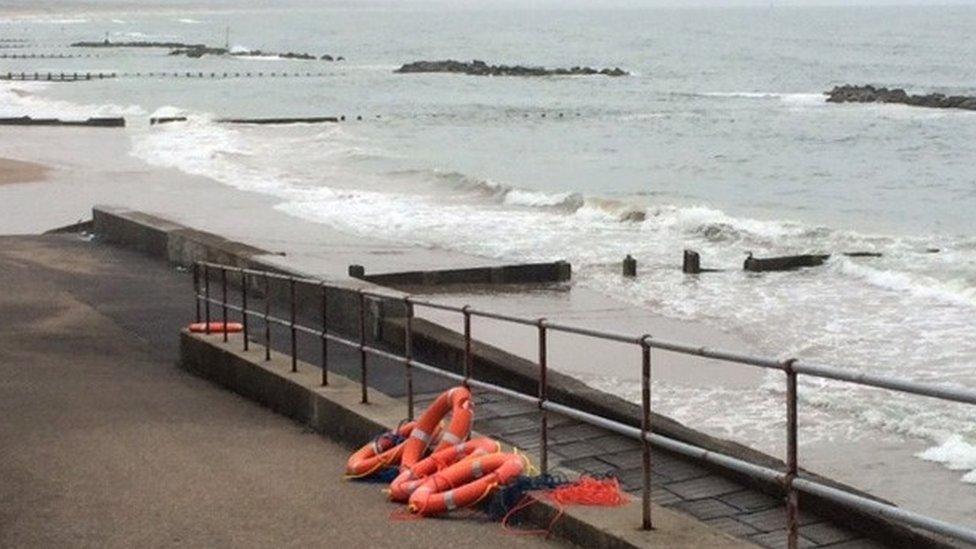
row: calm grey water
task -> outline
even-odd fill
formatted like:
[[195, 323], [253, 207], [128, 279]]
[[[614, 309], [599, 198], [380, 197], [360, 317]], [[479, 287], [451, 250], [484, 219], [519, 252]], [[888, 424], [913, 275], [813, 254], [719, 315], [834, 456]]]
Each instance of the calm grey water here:
[[[32, 14], [7, 15], [0, 23], [0, 37], [30, 38], [30, 51], [67, 52], [62, 46], [79, 39], [202, 41], [220, 45], [229, 26], [232, 46], [346, 56], [344, 63], [212, 58], [192, 60], [167, 56], [165, 51], [99, 50], [100, 59], [0, 61], [0, 71], [228, 72], [325, 71], [315, 78], [202, 80], [133, 78], [71, 85], [18, 84], [1, 88], [0, 113], [88, 116], [94, 112], [142, 116], [184, 113], [192, 118], [187, 126], [130, 127], [133, 154], [154, 165], [169, 166], [277, 197], [280, 210], [350, 232], [507, 259], [568, 259], [578, 267], [578, 282], [676, 318], [709, 322], [745, 337], [758, 351], [814, 359], [857, 369], [976, 387], [976, 221], [976, 171], [973, 167], [976, 114], [874, 105], [827, 105], [821, 93], [839, 83], [867, 83], [976, 96], [976, 7], [470, 10], [412, 7], [251, 9], [248, 1], [210, 11], [188, 7], [151, 11], [75, 8], [71, 2], [34, 3]], [[976, 414], [965, 408], [805, 382], [804, 405], [818, 412], [819, 437], [863, 437], [863, 425], [930, 445], [924, 457], [945, 463], [967, 482], [976, 482]], [[758, 391], [661, 389], [662, 406], [686, 420], [735, 432], [773, 426], [780, 417], [775, 383]], [[634, 72], [632, 77], [487, 78], [452, 75], [396, 75], [391, 71], [405, 61], [450, 58], [551, 66], [618, 66]], [[883, 259], [834, 258], [823, 269], [753, 277], [736, 270], [747, 250], [757, 253], [878, 251]], [[334, 115], [366, 118], [331, 127], [232, 128], [211, 123], [212, 116]], [[684, 246], [701, 250], [707, 265], [733, 270], [693, 282], [675, 270]], [[647, 276], [621, 285], [615, 265], [626, 252], [638, 257]], [[590, 383], [633, 396], [632, 384], [601, 377], [595, 367]], [[721, 396], [742, 404], [735, 413], [709, 405]]]

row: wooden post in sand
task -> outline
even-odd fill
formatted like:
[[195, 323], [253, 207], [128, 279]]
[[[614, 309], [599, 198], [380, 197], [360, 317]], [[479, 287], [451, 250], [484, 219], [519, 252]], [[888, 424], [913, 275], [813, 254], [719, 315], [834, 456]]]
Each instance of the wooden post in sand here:
[[622, 270], [623, 276], [631, 278], [636, 277], [637, 273], [637, 264], [636, 260], [629, 253], [623, 261], [622, 266]]
[[697, 274], [701, 273], [700, 260], [700, 254], [692, 250], [684, 249], [683, 268], [683, 272], [687, 274]]

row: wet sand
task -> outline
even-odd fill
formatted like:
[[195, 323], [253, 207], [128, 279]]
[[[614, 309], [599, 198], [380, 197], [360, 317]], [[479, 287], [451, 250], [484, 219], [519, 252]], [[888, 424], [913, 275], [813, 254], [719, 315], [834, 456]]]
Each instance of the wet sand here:
[[40, 182], [45, 179], [49, 171], [48, 167], [40, 164], [5, 158], [0, 158], [0, 185]]
[[[211, 180], [170, 169], [153, 168], [129, 155], [129, 133], [147, 129], [133, 128], [110, 134], [96, 130], [69, 128], [16, 128], [0, 136], [0, 157], [27, 158], [39, 164], [70, 167], [49, 172], [44, 185], [0, 185], [0, 234], [35, 233], [90, 218], [93, 204], [110, 204], [136, 208], [284, 254], [280, 261], [306, 273], [331, 280], [346, 280], [348, 264], [362, 264], [368, 272], [467, 267], [494, 264], [491, 260], [443, 250], [413, 247], [392, 242], [349, 235], [328, 227], [291, 217], [275, 209], [277, 201], [264, 195], [236, 190]], [[912, 457], [921, 441], [890, 440], [879, 434], [869, 434], [856, 443], [818, 443], [802, 445], [805, 466], [912, 508], [954, 521], [972, 524], [976, 490], [959, 482], [959, 474]], [[548, 291], [517, 294], [482, 294], [438, 295], [442, 300], [627, 333], [650, 333], [667, 339], [746, 352], [752, 350], [747, 334], [737, 334], [703, 322], [678, 322], [641, 307], [616, 301], [586, 288], [573, 287], [568, 291]], [[621, 384], [639, 386], [639, 352], [621, 344], [592, 344], [580, 337], [553, 336], [551, 367], [574, 375], [609, 375], [619, 378]], [[765, 373], [745, 367], [731, 367], [702, 359], [682, 357], [663, 352], [654, 356], [655, 379], [702, 392], [717, 386], [761, 390]], [[474, 321], [474, 336], [528, 358], [536, 356], [535, 337], [528, 331], [524, 333], [489, 321]], [[460, 319], [422, 313], [454, 329], [460, 329]], [[934, 494], [953, 494], [933, 507]], [[782, 456], [781, 448], [775, 445], [760, 449]], [[749, 433], [736, 433], [732, 438], [749, 441]], [[710, 432], [728, 438], [728, 433]]]

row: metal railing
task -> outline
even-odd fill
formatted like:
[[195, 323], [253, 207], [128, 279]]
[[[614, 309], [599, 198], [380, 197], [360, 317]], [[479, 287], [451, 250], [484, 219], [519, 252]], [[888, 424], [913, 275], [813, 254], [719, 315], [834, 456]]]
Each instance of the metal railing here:
[[[321, 339], [321, 385], [328, 385], [328, 343], [332, 341], [359, 350], [361, 402], [368, 403], [368, 355], [380, 357], [403, 364], [407, 399], [407, 419], [414, 419], [413, 368], [472, 387], [494, 392], [537, 406], [540, 412], [540, 470], [548, 472], [548, 413], [557, 413], [641, 441], [643, 455], [642, 528], [651, 530], [651, 445], [755, 478], [780, 484], [786, 493], [788, 547], [794, 549], [799, 545], [798, 496], [800, 490], [828, 500], [937, 534], [976, 544], [976, 530], [950, 523], [827, 485], [799, 475], [797, 424], [797, 381], [799, 374], [955, 402], [976, 405], [976, 390], [938, 385], [851, 371], [821, 364], [802, 362], [796, 359], [778, 360], [657, 339], [647, 334], [637, 336], [552, 322], [544, 318], [532, 319], [462, 306], [449, 305], [405, 295], [331, 285], [320, 280], [207, 262], [196, 262], [193, 271], [197, 322], [212, 322], [211, 304], [220, 305], [223, 323], [228, 321], [228, 310], [241, 313], [244, 327], [243, 346], [247, 351], [251, 334], [249, 316], [260, 317], [264, 322], [265, 361], [271, 359], [271, 325], [276, 324], [290, 330], [291, 370], [297, 371], [297, 333], [302, 332]], [[702, 448], [654, 433], [651, 424], [651, 396], [652, 348], [784, 372], [786, 389], [786, 470], [782, 471]], [[634, 345], [639, 348], [641, 360], [641, 415], [639, 428], [552, 401], [548, 397], [548, 334], [554, 331]], [[538, 392], [532, 395], [476, 379], [473, 375], [471, 317], [492, 319], [536, 328], [538, 335]], [[463, 319], [464, 355], [462, 375], [416, 360], [413, 355], [414, 307], [422, 307], [461, 314]], [[366, 298], [401, 303], [405, 309], [404, 347], [402, 356], [366, 343]], [[358, 295], [358, 340], [347, 339], [330, 330], [327, 293], [330, 289]], [[321, 287], [321, 330], [301, 325], [297, 321], [296, 283]], [[273, 316], [270, 311], [271, 279], [289, 283], [289, 319]], [[249, 281], [261, 280], [265, 296], [263, 311], [247, 309]], [[228, 303], [228, 271], [240, 276], [241, 306]], [[221, 299], [211, 297], [210, 282], [212, 272], [220, 272]], [[223, 341], [229, 340], [224, 330]]]

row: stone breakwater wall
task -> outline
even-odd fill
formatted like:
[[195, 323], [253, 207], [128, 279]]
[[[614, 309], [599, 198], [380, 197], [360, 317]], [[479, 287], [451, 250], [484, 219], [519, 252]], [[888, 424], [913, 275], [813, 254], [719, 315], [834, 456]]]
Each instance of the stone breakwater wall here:
[[464, 62], [452, 60], [444, 60], [442, 61], [418, 61], [405, 64], [393, 72], [402, 73], [453, 73], [482, 76], [558, 76], [601, 75], [615, 77], [626, 76], [630, 73], [618, 67], [599, 69], [588, 67], [580, 67], [548, 69], [549, 68], [517, 65], [512, 66], [504, 65], [491, 65], [479, 60]]
[[833, 103], [891, 103], [930, 108], [948, 108], [970, 110], [976, 110], [976, 96], [949, 96], [939, 93], [920, 95], [910, 95], [903, 89], [889, 89], [884, 87], [844, 85], [837, 86], [826, 93], [827, 97], [826, 101]]

